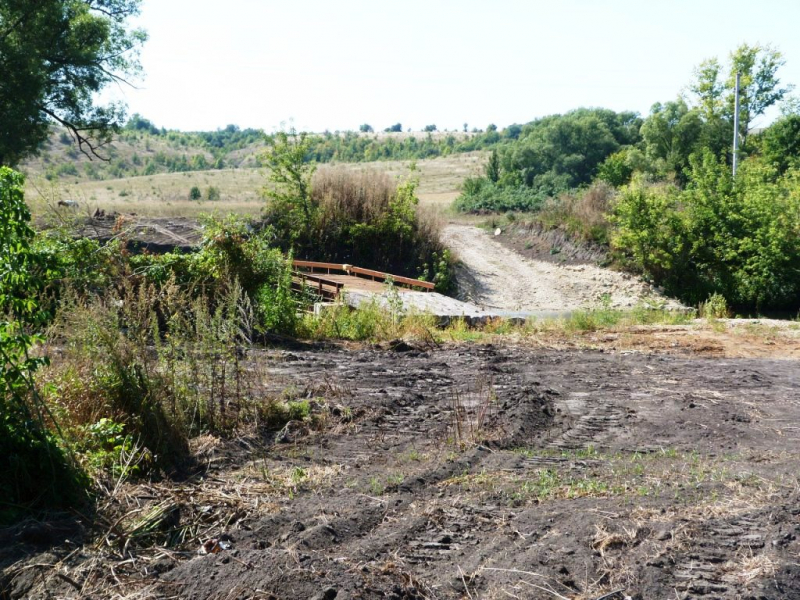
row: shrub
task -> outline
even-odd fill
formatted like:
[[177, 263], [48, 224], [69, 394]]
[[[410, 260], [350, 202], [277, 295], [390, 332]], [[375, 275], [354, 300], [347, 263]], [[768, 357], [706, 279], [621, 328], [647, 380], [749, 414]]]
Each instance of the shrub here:
[[299, 165], [294, 170], [298, 175], [293, 186], [286, 182], [282, 190], [271, 190], [265, 213], [265, 222], [275, 234], [278, 245], [285, 251], [293, 249], [297, 256], [310, 260], [320, 260], [357, 265], [411, 277], [426, 277], [435, 283], [440, 291], [450, 291], [452, 284], [452, 268], [450, 256], [440, 239], [440, 224], [433, 214], [419, 212], [415, 179], [398, 183], [386, 174], [370, 171], [353, 171], [329, 168], [321, 170], [312, 176], [309, 168], [304, 174]]
[[47, 282], [47, 271], [39, 256], [30, 248], [35, 232], [29, 227], [30, 214], [23, 198], [23, 176], [7, 168], [0, 166], [0, 316], [0, 453], [5, 465], [0, 471], [0, 524], [5, 524], [26, 510], [70, 506], [79, 501], [82, 484], [81, 476], [65, 456], [48, 427], [50, 416], [40, 398], [33, 380], [34, 373], [48, 362], [38, 356], [32, 351], [41, 339], [39, 332], [50, 316], [40, 307], [39, 298]]
[[611, 224], [608, 218], [615, 192], [609, 185], [601, 181], [594, 184], [587, 189], [549, 199], [545, 202], [537, 216], [537, 220], [547, 227], [561, 227], [579, 239], [600, 244], [607, 244], [610, 236]]
[[199, 200], [203, 197], [202, 196], [201, 190], [197, 186], [193, 186], [190, 190], [189, 195], [189, 199], [192, 200]]
[[475, 213], [518, 211], [529, 212], [537, 210], [541, 207], [547, 196], [535, 190], [522, 186], [503, 186], [485, 177], [476, 177], [466, 179], [462, 185], [462, 193], [456, 200], [454, 205], [457, 211]]
[[[60, 363], [42, 373], [42, 380], [48, 384], [48, 401], [61, 412], [62, 419], [81, 440], [80, 446], [95, 467], [114, 465], [120, 452], [130, 453], [135, 448], [148, 459], [146, 466], [171, 467], [185, 455], [189, 437], [202, 432], [227, 433], [257, 412], [252, 402], [259, 375], [244, 365], [255, 322], [254, 312], [247, 296], [236, 282], [222, 283], [214, 294], [196, 296], [171, 281], [162, 286], [121, 280], [114, 292], [86, 298], [70, 293], [65, 300], [49, 336], [64, 349]], [[92, 439], [92, 429], [105, 419], [119, 425], [118, 434], [130, 437], [130, 442], [117, 440], [109, 446]]]
[[725, 297], [719, 294], [714, 293], [704, 302], [700, 304], [699, 315], [702, 317], [709, 319], [725, 318], [729, 316], [729, 309]]
[[214, 186], [208, 186], [206, 193], [206, 199], [209, 201], [218, 201], [220, 198], [220, 192], [218, 188]]
[[597, 179], [606, 183], [614, 187], [620, 187], [629, 183], [634, 170], [628, 159], [628, 151], [622, 150], [608, 156], [599, 166], [597, 173]]
[[774, 167], [752, 159], [743, 162], [734, 183], [726, 164], [708, 153], [692, 158], [692, 168], [686, 190], [680, 191], [673, 187], [655, 187], [636, 182], [623, 191], [614, 209], [617, 228], [612, 242], [618, 257], [665, 287], [667, 291], [692, 304], [697, 304], [715, 293], [722, 295], [731, 306], [749, 309], [786, 308], [795, 309], [800, 302], [800, 272], [795, 268], [800, 260], [800, 173], [791, 169], [784, 175], [779, 175]]

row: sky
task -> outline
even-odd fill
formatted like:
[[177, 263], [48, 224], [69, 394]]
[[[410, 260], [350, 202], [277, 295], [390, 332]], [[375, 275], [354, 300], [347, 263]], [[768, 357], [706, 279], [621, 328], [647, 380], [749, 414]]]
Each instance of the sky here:
[[138, 113], [167, 129], [212, 130], [231, 124], [273, 131], [284, 124], [308, 131], [356, 130], [364, 122], [379, 130], [398, 122], [416, 131], [431, 123], [443, 129], [484, 128], [491, 122], [501, 127], [584, 106], [648, 113], [653, 103], [675, 99], [691, 81], [693, 69], [706, 57], [726, 58], [738, 44], [770, 44], [782, 51], [787, 63], [779, 72], [782, 82], [800, 84], [800, 3], [795, 0], [661, 0], [403, 0], [145, 0], [136, 23], [150, 34], [140, 56], [144, 73], [135, 88], [110, 89], [104, 97], [126, 101], [129, 114]]

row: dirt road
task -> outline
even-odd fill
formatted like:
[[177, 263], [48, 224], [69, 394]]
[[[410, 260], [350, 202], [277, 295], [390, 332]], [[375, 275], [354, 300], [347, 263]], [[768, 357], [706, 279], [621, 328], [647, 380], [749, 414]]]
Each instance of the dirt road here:
[[606, 301], [613, 307], [631, 307], [643, 301], [652, 301], [673, 308], [680, 308], [679, 304], [660, 295], [645, 283], [626, 274], [591, 265], [564, 265], [525, 258], [492, 239], [491, 235], [478, 227], [450, 223], [443, 231], [445, 241], [456, 253], [463, 265], [461, 280], [466, 283], [462, 287], [468, 299], [483, 307], [516, 311], [563, 311], [602, 305]]

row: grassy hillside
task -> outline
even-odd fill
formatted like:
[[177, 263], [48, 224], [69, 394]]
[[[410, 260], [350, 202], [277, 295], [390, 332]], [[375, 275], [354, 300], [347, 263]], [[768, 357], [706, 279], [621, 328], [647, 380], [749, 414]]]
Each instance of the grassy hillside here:
[[[263, 204], [260, 192], [267, 181], [263, 170], [258, 168], [231, 168], [125, 177], [105, 180], [94, 180], [83, 174], [46, 179], [39, 166], [42, 162], [41, 158], [27, 165], [26, 199], [34, 212], [41, 214], [62, 200], [78, 201], [80, 212], [93, 212], [97, 207], [104, 210], [158, 216], [189, 216], [201, 213], [226, 213], [231, 211], [243, 214], [254, 214], [260, 211]], [[485, 152], [475, 152], [417, 161], [384, 161], [339, 165], [349, 169], [374, 169], [395, 176], [406, 176], [414, 174], [420, 178], [419, 197], [423, 203], [443, 209], [449, 206], [457, 195], [462, 181], [481, 172], [487, 156]], [[132, 156], [139, 147], [129, 141], [119, 141], [116, 150], [120, 156]], [[51, 153], [51, 165], [57, 158], [65, 164], [82, 164], [87, 158], [68, 163], [65, 149], [57, 148], [59, 154]], [[201, 194], [201, 200], [189, 200], [192, 187], [197, 187]], [[212, 197], [219, 196], [217, 200], [207, 200], [213, 187]], [[415, 172], [409, 171], [413, 164]], [[322, 164], [322, 169], [331, 167]]]

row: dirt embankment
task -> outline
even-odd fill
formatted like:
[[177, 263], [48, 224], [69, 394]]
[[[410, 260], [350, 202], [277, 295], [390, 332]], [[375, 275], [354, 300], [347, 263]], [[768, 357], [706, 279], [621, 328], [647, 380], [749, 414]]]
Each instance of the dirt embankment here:
[[[400, 345], [407, 352], [332, 347], [279, 352], [257, 359], [276, 393], [293, 388], [300, 397], [316, 398], [314, 411], [333, 406], [337, 417], [318, 430], [297, 428], [274, 444], [274, 431], [229, 445], [209, 443], [197, 457], [207, 468], [170, 489], [163, 484], [128, 486], [121, 512], [142, 516], [170, 496], [177, 505], [166, 527], [186, 528], [188, 540], [183, 546], [147, 550], [120, 543], [79, 543], [78, 537], [46, 551], [30, 536], [7, 537], [0, 542], [0, 598], [362, 599], [465, 599], [536, 598], [589, 599], [792, 598], [800, 587], [800, 516], [797, 474], [800, 410], [800, 382], [795, 361], [688, 357], [467, 345], [422, 350]], [[225, 540], [218, 554], [197, 555], [201, 541]], [[202, 515], [196, 524], [185, 522], [191, 514]]]
[[554, 261], [527, 258], [500, 243], [485, 231], [473, 226], [450, 224], [443, 230], [446, 244], [455, 251], [462, 264], [459, 276], [465, 298], [483, 307], [517, 311], [565, 311], [606, 305], [616, 308], [632, 307], [642, 302], [650, 303], [674, 309], [682, 308], [679, 303], [660, 294], [652, 287], [635, 277], [591, 264], [560, 264]]

